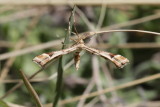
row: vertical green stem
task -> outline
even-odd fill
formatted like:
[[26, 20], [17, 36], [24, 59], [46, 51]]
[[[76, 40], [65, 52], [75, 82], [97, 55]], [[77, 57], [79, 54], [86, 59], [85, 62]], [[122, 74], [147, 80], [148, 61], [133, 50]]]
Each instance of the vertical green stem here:
[[[63, 56], [59, 59], [58, 72], [57, 80], [56, 87], [56, 94], [53, 101], [53, 106], [51, 107], [56, 107], [62, 91], [62, 85], [63, 79], [63, 75], [64, 69], [63, 71], [63, 66], [65, 63], [64, 57]], [[65, 37], [64, 43], [62, 49], [66, 48], [67, 47], [66, 44], [69, 44], [69, 39], [71, 38], [69, 38], [71, 34], [72, 27], [73, 23], [73, 16], [75, 15], [73, 15], [75, 11], [75, 6], [74, 6], [70, 17], [69, 20], [68, 32], [66, 36]]]

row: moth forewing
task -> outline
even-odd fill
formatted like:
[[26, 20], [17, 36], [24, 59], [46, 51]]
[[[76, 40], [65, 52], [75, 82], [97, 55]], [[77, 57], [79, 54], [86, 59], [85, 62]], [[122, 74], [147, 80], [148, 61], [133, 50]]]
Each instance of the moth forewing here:
[[117, 67], [122, 68], [130, 61], [128, 59], [120, 55], [115, 55], [111, 53], [99, 50], [92, 48], [89, 47], [84, 45], [83, 48], [84, 49], [89, 52], [93, 54], [98, 55], [106, 59], [108, 59], [114, 63]]
[[44, 53], [40, 55], [35, 57], [33, 60], [33, 61], [42, 67], [52, 60], [57, 58], [58, 57], [62, 56], [63, 55], [67, 54], [76, 50], [79, 49], [79, 45], [75, 45], [69, 48], [58, 51], [54, 51], [49, 53]]

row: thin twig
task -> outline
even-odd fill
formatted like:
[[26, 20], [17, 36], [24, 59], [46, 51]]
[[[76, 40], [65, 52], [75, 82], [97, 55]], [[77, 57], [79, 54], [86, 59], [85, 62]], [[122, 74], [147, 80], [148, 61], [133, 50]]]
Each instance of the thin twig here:
[[[19, 83], [18, 83], [8, 91], [1, 97], [0, 98], [0, 99], [4, 99], [6, 97], [11, 93], [20, 87], [23, 83], [21, 80]], [[33, 74], [28, 78], [29, 80], [33, 78], [39, 73], [45, 69], [43, 68], [40, 69]]]
[[[23, 38], [21, 38], [17, 44], [16, 43], [15, 50], [19, 50], [20, 49], [24, 46], [26, 45], [26, 38], [29, 34], [31, 30], [37, 23], [38, 22], [37, 17], [40, 17], [38, 16], [34, 17], [33, 19], [29, 24], [28, 28], [24, 33]], [[4, 67], [3, 68], [1, 72], [0, 79], [1, 80], [3, 80], [7, 75], [9, 71], [9, 70], [13, 63], [15, 59], [15, 57], [11, 57], [11, 58], [6, 61], [8, 62], [6, 62]]]
[[102, 3], [106, 5], [125, 5], [123, 4], [132, 5], [156, 5], [160, 4], [160, 1], [158, 0], [141, 0], [137, 1], [133, 0], [127, 0], [129, 1], [125, 0], [104, 0], [104, 2], [101, 1], [103, 0], [74, 0], [70, 1], [70, 0], [69, 1], [63, 0], [40, 0], [42, 1], [36, 0], [33, 1], [31, 0], [24, 1], [20, 0], [13, 0], [15, 1], [7, 0], [1, 0], [0, 3], [2, 5], [66, 5], [70, 4], [81, 5], [101, 5]]
[[[19, 83], [18, 83], [8, 91], [1, 97], [0, 98], [0, 99], [4, 99], [6, 97], [11, 93], [21, 86], [23, 83], [21, 80]], [[28, 78], [29, 80], [36, 76], [37, 74], [44, 70], [44, 68], [42, 68], [40, 69], [33, 74]]]
[[[98, 92], [99, 91], [103, 90], [100, 76], [99, 67], [100, 67], [99, 64], [98, 58], [95, 56], [93, 56], [92, 59], [93, 73], [94, 80], [96, 84], [97, 88]], [[107, 99], [105, 95], [100, 95], [99, 97], [102, 102], [106, 105], [108, 105], [106, 103]]]
[[22, 71], [19, 71], [19, 73], [21, 77], [23, 80], [23, 81], [29, 92], [31, 94], [35, 101], [37, 106], [39, 107], [43, 107], [38, 95], [30, 83], [25, 75]]
[[1, 16], [0, 19], [0, 24], [2, 24], [13, 21], [26, 18], [38, 16], [41, 14], [42, 15], [48, 12], [48, 9], [46, 8], [38, 9], [40, 8], [32, 8], [30, 9], [24, 10], [16, 12], [12, 14], [5, 16]]
[[[98, 31], [101, 27], [103, 23], [105, 16], [107, 6], [106, 5], [102, 5], [100, 14], [97, 26], [96, 27], [96, 28]], [[104, 1], [105, 0], [103, 0], [103, 1]]]
[[[103, 72], [104, 72], [104, 74], [106, 77], [108, 85], [108, 87], [113, 87], [114, 85], [114, 81], [106, 65], [101, 63], [101, 67]], [[119, 98], [117, 92], [115, 91], [117, 90], [111, 92], [111, 96], [112, 94], [111, 99], [115, 99], [114, 101], [115, 101]], [[115, 102], [111, 102], [112, 106], [116, 106], [115, 107], [117, 106]], [[111, 100], [111, 101], [112, 101], [113, 100]]]
[[96, 46], [94, 46], [92, 47], [98, 48], [99, 48], [99, 47], [103, 49], [114, 48], [133, 48], [137, 49], [148, 48], [152, 48], [150, 49], [155, 48], [160, 48], [160, 44], [158, 43], [153, 43], [147, 42], [149, 43], [144, 42], [146, 43], [129, 43], [121, 44], [113, 45], [106, 43], [101, 43]]
[[[52, 80], [57, 78], [57, 72], [51, 75], [52, 76], [41, 78], [43, 77], [39, 78], [31, 79], [28, 81], [33, 82], [42, 82]], [[1, 83], [16, 83], [21, 81], [23, 80], [17, 79], [11, 80], [13, 79], [9, 80], [11, 79], [5, 79], [7, 80], [2, 80]], [[74, 60], [73, 59], [65, 65], [64, 68], [65, 71], [69, 68], [74, 64]], [[84, 54], [83, 51], [80, 55]]]
[[[12, 66], [15, 59], [15, 57], [11, 57], [13, 58], [8, 59], [5, 64], [0, 73], [1, 73], [0, 76], [0, 82], [1, 84], [1, 80], [5, 79], [5, 78], [7, 75], [11, 66]], [[15, 50], [19, 50], [20, 49], [25, 45], [25, 41], [22, 39], [16, 44], [15, 49]]]
[[29, 47], [19, 50], [6, 53], [0, 55], [0, 60], [2, 60], [12, 57], [18, 56], [29, 53], [40, 50], [45, 49], [56, 46], [59, 44], [60, 46], [61, 40], [56, 40], [54, 41], [53, 41], [41, 44], [35, 46]]
[[148, 15], [150, 16], [145, 16], [141, 18], [136, 19], [125, 22], [112, 25], [102, 28], [101, 30], [105, 30], [116, 29], [122, 28], [135, 25], [140, 24], [146, 22], [150, 22], [148, 21], [159, 19], [160, 17], [160, 13], [155, 13], [157, 14]]
[[73, 102], [80, 100], [80, 99], [89, 98], [100, 95], [101, 94], [108, 93], [113, 91], [122, 89], [126, 88], [140, 84], [153, 80], [158, 79], [160, 78], [160, 74], [158, 74], [160, 73], [156, 74], [146, 77], [139, 79], [126, 83], [125, 83], [121, 85], [108, 88], [105, 89], [99, 92], [97, 92], [97, 91], [92, 93], [80, 96], [75, 97], [68, 99], [60, 101], [61, 106], [62, 105]]
[[[63, 67], [66, 62], [63, 57], [63, 56], [59, 59], [58, 72], [57, 76], [56, 89], [56, 93], [54, 98], [52, 107], [57, 107], [57, 105], [59, 101], [62, 91], [63, 77], [64, 67]], [[65, 36], [64, 43], [62, 47], [62, 49], [65, 49], [67, 46], [64, 44], [69, 44], [70, 40], [69, 39], [71, 35], [73, 23], [74, 23], [74, 17], [73, 19], [75, 12], [76, 6], [73, 6], [69, 20], [68, 31], [66, 35]]]
[[85, 14], [84, 14], [77, 6], [76, 11], [80, 16], [85, 23], [88, 27], [91, 31], [92, 30], [95, 29], [93, 24], [91, 23], [90, 22], [87, 18]]
[[100, 100], [98, 99], [100, 98], [96, 97], [95, 98], [91, 100], [91, 101], [87, 104], [82, 107], [94, 107], [94, 105]]
[[[7, 92], [6, 91], [5, 95], [3, 95], [0, 99], [4, 99], [6, 97], [11, 93], [13, 92], [20, 87], [23, 83], [22, 81], [18, 81], [20, 82], [18, 83]], [[42, 68], [40, 69], [34, 73], [34, 74], [29, 77], [29, 81], [42, 71], [46, 68]], [[49, 80], [56, 79], [57, 75], [57, 73], [54, 73], [54, 74], [50, 76], [50, 77], [45, 80], [45, 81]], [[73, 60], [69, 61], [72, 63], [69, 63], [64, 66], [64, 70], [68, 69], [73, 63]], [[49, 66], [51, 63], [50, 63], [45, 66], [45, 67]]]
[[120, 30], [112, 30], [104, 31], [100, 31], [94, 32], [97, 34], [106, 33], [119, 32], [136, 32], [149, 34], [156, 35], [160, 35], [160, 33], [156, 32], [149, 31], [141, 30], [135, 30], [127, 29], [124, 29]]
[[[94, 79], [92, 78], [89, 83], [82, 95], [84, 95], [90, 93], [93, 88], [95, 83], [94, 84]], [[80, 99], [79, 104], [78, 102], [77, 107], [83, 107], [84, 104], [86, 99]]]
[[127, 107], [159, 107], [160, 103], [160, 101], [149, 101], [145, 102], [141, 101], [140, 102], [132, 104], [128, 104]]
[[[93, 31], [98, 30], [101, 26], [104, 19], [105, 14], [104, 16], [106, 10], [104, 9], [107, 7], [103, 6], [101, 10], [100, 18], [98, 22], [98, 26], [96, 27], [92, 24], [91, 24], [83, 12], [79, 9], [77, 10], [79, 11], [77, 11], [88, 27], [91, 31]], [[99, 73], [98, 70], [99, 66], [97, 62], [95, 65], [95, 61], [96, 62], [99, 60], [94, 58], [97, 58], [94, 56], [93, 55], [92, 60], [94, 60], [92, 65], [93, 65], [93, 72], [94, 76], [93, 74], [94, 80], [95, 81], [98, 91], [101, 91], [102, 89], [101, 85], [101, 81], [99, 77]], [[89, 43], [90, 44], [96, 44], [94, 45], [98, 44], [96, 42], [96, 37], [95, 35]], [[100, 95], [100, 98], [103, 103], [105, 103], [106, 99], [107, 99], [106, 96], [102, 95]], [[84, 100], [83, 102], [85, 102]]]
[[[131, 26], [142, 23], [153, 20], [160, 18], [160, 13], [156, 14], [154, 14], [149, 16], [145, 16], [145, 17], [133, 20], [123, 23], [117, 24], [102, 28], [101, 30], [116, 29], [124, 27]], [[34, 49], [32, 49], [32, 47], [21, 50], [17, 52], [18, 51], [9, 53], [2, 54], [2, 57], [0, 54], [0, 60], [2, 60], [6, 59], [10, 57], [17, 56], [29, 53], [34, 51], [35, 49], [35, 51], [48, 48], [53, 46], [54, 44], [53, 42], [53, 45], [49, 43], [45, 44], [41, 44], [40, 46], [35, 47], [33, 46]], [[80, 10], [80, 13], [77, 7], [77, 11], [85, 22], [86, 24], [87, 22], [87, 25], [91, 25], [90, 27], [90, 29], [92, 25], [90, 24], [89, 24], [88, 19], [86, 19], [85, 15]], [[60, 44], [61, 40], [54, 41], [56, 42], [56, 45]], [[42, 45], [47, 45], [46, 47]]]
[[15, 104], [8, 102], [6, 102], [9, 107], [26, 107], [28, 106], [18, 105], [20, 104]]

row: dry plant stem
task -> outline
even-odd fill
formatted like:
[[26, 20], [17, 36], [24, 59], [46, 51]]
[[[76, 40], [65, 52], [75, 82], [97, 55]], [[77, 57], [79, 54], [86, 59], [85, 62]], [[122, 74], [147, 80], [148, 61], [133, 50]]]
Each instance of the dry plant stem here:
[[[6, 97], [14, 91], [20, 87], [23, 83], [22, 81], [18, 81], [20, 82], [12, 88], [6, 93], [5, 92], [5, 96], [4, 94], [0, 99], [4, 99]], [[41, 68], [41, 69], [37, 71], [31, 76], [30, 76], [28, 80], [31, 80], [33, 78], [39, 73], [46, 68]], [[48, 78], [46, 79], [45, 80], [45, 81], [55, 79], [57, 77], [57, 73], [54, 74]], [[65, 64], [64, 70], [68, 69], [74, 62], [73, 60], [69, 61], [72, 63], [68, 63], [66, 66]]]
[[[31, 29], [35, 26], [38, 21], [36, 16], [29, 24], [29, 25], [28, 29], [24, 32], [24, 37], [19, 41], [21, 42], [18, 42], [15, 49], [17, 48], [20, 49], [21, 48], [26, 44], [25, 39], [29, 34]], [[7, 75], [11, 66], [13, 63], [15, 59], [13, 56], [10, 60], [9, 58], [8, 60], [5, 67], [2, 69], [1, 76], [0, 80], [3, 80]]]
[[[92, 60], [93, 66], [93, 71], [96, 71], [93, 73], [95, 78], [98, 77], [97, 80], [97, 85], [98, 91], [101, 91], [103, 89], [101, 79], [99, 74], [100, 74], [99, 70], [100, 66], [99, 65], [99, 61], [97, 57], [93, 56], [92, 58], [93, 62]], [[96, 30], [96, 31], [100, 29], [103, 23], [105, 17], [106, 9], [107, 6], [106, 5], [102, 5], [100, 15], [98, 22], [98, 23], [95, 30]], [[103, 100], [104, 105], [103, 103], [103, 106], [107, 106], [108, 105], [107, 101], [107, 97], [105, 95], [101, 95], [100, 98], [102, 102]], [[95, 66], [98, 65], [97, 67]], [[91, 104], [93, 104], [92, 102]], [[96, 43], [96, 40], [95, 41]]]
[[141, 30], [133, 30], [127, 29], [124, 29], [120, 30], [115, 30], [101, 31], [94, 32], [97, 34], [105, 33], [118, 32], [136, 32], [149, 34], [156, 35], [160, 35], [160, 33], [156, 32], [149, 31]]
[[[24, 53], [28, 53], [33, 51], [42, 49], [43, 48], [39, 46], [43, 46], [41, 45], [38, 46], [33, 48], [32, 46], [32, 48], [28, 48], [22, 51], [11, 52], [9, 53], [1, 54], [0, 56], [0, 60], [3, 60], [9, 57], [11, 57], [24, 54]], [[141, 30], [130, 30], [127, 29], [123, 30], [114, 30], [104, 31], [100, 31], [94, 32], [98, 34], [103, 33], [120, 32], [134, 32], [145, 33], [155, 35], [160, 35], [160, 33], [156, 32], [147, 31]], [[48, 47], [50, 47], [50, 43], [49, 46], [47, 44], [47, 48]]]
[[[11, 57], [13, 58], [8, 59], [1, 71], [0, 74], [1, 72], [0, 77], [0, 84], [2, 80], [4, 80], [8, 73], [10, 68], [12, 65], [15, 59], [15, 57]], [[25, 45], [25, 41], [22, 39], [16, 44], [15, 49], [15, 50], [19, 50], [20, 49]]]
[[23, 80], [23, 81], [29, 92], [32, 96], [34, 98], [35, 102], [38, 107], [43, 107], [38, 95], [30, 83], [25, 75], [22, 71], [19, 71], [19, 73], [21, 77]]
[[131, 26], [139, 24], [153, 20], [160, 18], [160, 13], [155, 13], [157, 14], [154, 14], [147, 16], [137, 19], [136, 19], [129, 21], [125, 22], [112, 25], [102, 28], [101, 30], [105, 30], [116, 29], [123, 28], [129, 26]]
[[[20, 82], [18, 83], [12, 88], [7, 92], [6, 91], [5, 95], [3, 95], [0, 99], [4, 99], [6, 97], [14, 91], [20, 87], [23, 83], [22, 81], [18, 81]], [[28, 78], [28, 80], [31, 80], [33, 78], [42, 71], [48, 66], [50, 65], [50, 63], [48, 64], [44, 67], [35, 72], [35, 73]], [[53, 76], [46, 79], [47, 80], [55, 79], [57, 77], [57, 73], [56, 73], [52, 75]], [[67, 67], [69, 67], [68, 64]], [[65, 69], [67, 69], [66, 66]]]
[[67, 1], [65, 0], [40, 0], [42, 1], [36, 0], [32, 1], [32, 0], [25, 1], [17, 0], [12, 1], [10, 0], [1, 0], [0, 3], [2, 5], [66, 5], [70, 4], [81, 5], [101, 5], [102, 3], [106, 5], [125, 5], [123, 4], [132, 5], [156, 5], [160, 4], [160, 1], [158, 0], [142, 0], [138, 1], [132, 0], [127, 1], [125, 0], [126, 1], [122, 0], [106, 0], [108, 1], [104, 0], [103, 1], [101, 0], [86, 0], [88, 1], [80, 0]]
[[103, 49], [114, 48], [134, 48], [138, 49], [145, 48], [160, 48], [160, 44], [158, 43], [129, 43], [114, 45], [103, 43], [101, 43], [99, 44], [93, 48], [98, 48], [99, 47]]
[[[87, 87], [83, 93], [82, 95], [84, 95], [90, 93], [93, 88], [95, 83], [94, 84], [94, 79], [92, 78], [87, 86]], [[86, 99], [80, 99], [80, 100], [77, 105], [77, 107], [83, 107]]]
[[[6, 97], [18, 88], [24, 83], [21, 81], [18, 83], [8, 91], [4, 94], [6, 95], [3, 95], [0, 99], [4, 99]], [[27, 79], [29, 79], [29, 80], [33, 78], [34, 77], [43, 70], [45, 69], [43, 68], [40, 69]]]
[[[106, 9], [107, 6], [105, 5], [103, 5], [101, 9], [101, 12], [99, 20], [96, 28], [99, 30], [103, 23], [104, 17], [105, 17]], [[111, 78], [109, 79], [108, 79], [108, 75], [105, 75], [108, 80], [106, 81], [108, 81], [109, 85], [110, 86], [111, 86], [110, 82], [112, 82]], [[111, 95], [114, 96], [115, 96], [115, 94], [116, 92], [112, 92], [115, 93]], [[98, 59], [97, 58], [97, 60], [98, 60]], [[107, 68], [106, 67], [106, 69], [107, 69]], [[104, 73], [105, 73], [105, 72], [104, 71]]]
[[[97, 29], [95, 28], [99, 29], [101, 26], [104, 19], [105, 14], [104, 16], [106, 10], [106, 6], [102, 6], [100, 16], [97, 27], [93, 26], [93, 24], [91, 24], [83, 12], [79, 9], [77, 9], [77, 11], [88, 27], [89, 29], [94, 31]], [[92, 59], [93, 60], [95, 61], [91, 61], [94, 63], [92, 64], [94, 68], [93, 69], [93, 77], [95, 81], [98, 91], [100, 91], [102, 89], [100, 77], [99, 79], [99, 71], [98, 73], [99, 69], [98, 71], [99, 66], [98, 63], [95, 64], [94, 62], [98, 62], [98, 59], [95, 59], [95, 56], [93, 56]], [[106, 99], [107, 99], [104, 95], [100, 95], [100, 98], [103, 103], [105, 103]], [[89, 44], [96, 44], [96, 37], [93, 37]]]
[[160, 73], [152, 75], [151, 76], [145, 77], [141, 79], [139, 79], [126, 83], [123, 84], [118, 86], [107, 88], [99, 92], [95, 92], [88, 94], [80, 96], [79, 96], [69, 99], [61, 101], [60, 104], [62, 105], [73, 102], [78, 101], [80, 99], [89, 98], [100, 95], [101, 94], [108, 93], [113, 91], [122, 89], [126, 88], [140, 84], [153, 80], [158, 79], [160, 78]]
[[[102, 64], [101, 62], [101, 66], [103, 73], [104, 71], [104, 74], [106, 77], [109, 89], [111, 87], [114, 87], [114, 82], [112, 77], [108, 69], [105, 64]], [[112, 101], [112, 99], [116, 99], [114, 101], [118, 99], [119, 98], [117, 92], [115, 91], [117, 90], [111, 92], [111, 100]], [[113, 107], [119, 107], [118, 104], [117, 106], [115, 102], [111, 102], [109, 103], [111, 103]]]
[[160, 103], [160, 101], [149, 101], [145, 102], [141, 101], [140, 102], [132, 104], [127, 105], [127, 107], [159, 107]]
[[[98, 31], [101, 27], [103, 23], [105, 16], [107, 6], [106, 5], [102, 5], [100, 14], [97, 26], [96, 25], [96, 29], [98, 29]], [[103, 1], [104, 1], [105, 0], [103, 0]]]
[[[99, 100], [98, 96], [97, 98], [96, 96], [94, 99], [87, 104], [82, 107], [94, 107], [94, 106]], [[108, 105], [108, 107], [109, 107], [109, 106]]]
[[[14, 56], [18, 56], [29, 53], [39, 50], [49, 48], [55, 46], [57, 46], [61, 41], [62, 40], [57, 40], [55, 41], [46, 43], [31, 47], [27, 48], [17, 51], [10, 52], [6, 53], [0, 55], [0, 60], [3, 60]], [[132, 30], [128, 31], [127, 29], [127, 32], [132, 32], [137, 31], [138, 32], [147, 33], [151, 34], [160, 35], [160, 33], [146, 31], [140, 30], [133, 30], [135, 31]], [[112, 31], [114, 30], [110, 31], [107, 31], [109, 32], [105, 31], [102, 33], [105, 33], [114, 32]], [[120, 32], [123, 30], [120, 31], [116, 30], [116, 32]]]
[[[80, 9], [77, 11], [84, 21], [89, 28], [89, 29], [94, 31], [100, 29], [100, 28], [102, 25], [105, 15], [106, 10], [106, 6], [103, 5], [101, 9], [100, 17], [97, 25], [96, 28], [92, 25], [94, 24], [91, 24], [84, 14]], [[98, 71], [100, 70], [96, 69], [100, 67], [96, 65], [99, 65], [96, 63], [95, 65], [95, 62], [98, 62], [98, 59], [93, 56], [92, 58], [93, 62], [92, 60], [93, 64], [92, 63], [93, 67], [93, 76], [97, 87], [98, 91], [102, 90], [102, 86], [100, 85], [101, 81], [101, 79], [99, 77], [99, 72]], [[101, 95], [100, 94], [100, 98], [103, 103], [107, 103], [105, 102], [107, 98], [105, 97], [107, 96]], [[96, 37], [93, 37], [89, 44], [97, 44], [95, 43], [96, 41]], [[84, 102], [85, 102], [85, 100], [81, 100]]]
[[[137, 19], [123, 23], [113, 25], [100, 29], [103, 30], [113, 29], [118, 28], [116, 29], [120, 28], [134, 25], [149, 21], [157, 19], [160, 17], [160, 13], [156, 14], [153, 15], [149, 16], [148, 16], [138, 19]], [[0, 60], [2, 60], [6, 59], [10, 57], [17, 56], [29, 53], [35, 51], [42, 49], [44, 49], [52, 47], [52, 45], [49, 41], [49, 43], [45, 43], [40, 46], [28, 48], [21, 50], [17, 52], [17, 51], [15, 52], [7, 53], [0, 55]], [[89, 21], [88, 23], [88, 19], [86, 19], [85, 15], [80, 10], [80, 13], [78, 7], [77, 9], [77, 14], [78, 12], [86, 24], [91, 26], [90, 27], [91, 29], [92, 25], [92, 23], [91, 25]], [[60, 44], [60, 41], [62, 40], [56, 40], [55, 43], [56, 41], [56, 45]], [[54, 47], [54, 43], [53, 41], [53, 45]]]
[[41, 8], [43, 9], [37, 8], [32, 8], [30, 9], [19, 11], [10, 15], [5, 16], [1, 17], [0, 18], [0, 24], [2, 24], [13, 21], [26, 18], [38, 16], [41, 14], [42, 15], [48, 12], [48, 9], [46, 8]]
[[[57, 73], [56, 73], [52, 74], [52, 75], [48, 77], [40, 78], [31, 79], [28, 81], [33, 82], [43, 82], [51, 80], [56, 79], [57, 75]], [[2, 80], [1, 83], [16, 83], [22, 81], [21, 79], [17, 79], [11, 80], [7, 79], [9, 80]], [[71, 61], [64, 66], [64, 67], [65, 72], [68, 68], [74, 64], [74, 60], [72, 59]], [[81, 53], [80, 55], [82, 55]]]
[[61, 40], [57, 40], [49, 42], [43, 44], [35, 45], [37, 46], [28, 47], [23, 49], [10, 52], [6, 53], [0, 55], [0, 60], [2, 60], [12, 57], [18, 56], [29, 53], [40, 50], [45, 49], [56, 46], [61, 43]]
[[82, 12], [77, 6], [76, 11], [85, 23], [88, 27], [91, 31], [92, 30], [95, 29], [93, 24], [89, 22], [89, 21], [83, 12]]
[[[101, 66], [103, 71], [107, 78], [106, 78], [108, 82], [108, 86], [111, 87], [115, 86], [114, 85], [114, 82], [112, 77], [108, 69], [105, 64], [101, 64], [103, 65]], [[117, 97], [117, 95], [116, 91], [114, 91], [110, 93], [113, 95], [111, 96], [115, 97], [113, 96]]]
[[24, 106], [16, 104], [15, 104], [8, 102], [6, 102], [9, 107], [26, 107], [28, 106]]
[[[19, 50], [20, 49], [26, 44], [25, 40], [26, 38], [29, 34], [31, 29], [36, 25], [37, 21], [37, 17], [35, 17], [29, 24], [29, 25], [28, 29], [24, 32], [24, 37], [21, 39], [19, 41], [16, 45], [15, 50]], [[13, 63], [15, 59], [15, 57], [11, 57], [13, 58], [8, 59], [4, 67], [5, 68], [2, 68], [0, 80], [6, 79], [5, 78], [7, 75], [9, 71], [9, 70]]]
[[[98, 92], [99, 91], [103, 90], [101, 80], [99, 73], [100, 72], [99, 69], [99, 62], [96, 56], [92, 56], [92, 64], [93, 70], [92, 68], [93, 73], [93, 77], [97, 87]], [[103, 95], [103, 94], [99, 96], [100, 100], [106, 105], [108, 105], [106, 103], [107, 99], [105, 95]]]

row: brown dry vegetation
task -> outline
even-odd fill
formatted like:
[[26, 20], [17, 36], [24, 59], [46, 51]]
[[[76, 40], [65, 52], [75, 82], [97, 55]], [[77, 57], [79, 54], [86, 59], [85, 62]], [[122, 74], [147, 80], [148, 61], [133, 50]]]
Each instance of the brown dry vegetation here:
[[[63, 77], [62, 94], [59, 102], [59, 106], [66, 107], [124, 107], [159, 107], [160, 103], [160, 90], [159, 86], [160, 70], [160, 50], [159, 52], [160, 44], [160, 36], [158, 32], [160, 32], [160, 10], [159, 6], [145, 5], [133, 5], [83, 6], [81, 5], [76, 8], [75, 13], [76, 27], [79, 34], [84, 32], [93, 31], [101, 31], [129, 29], [142, 30], [156, 32], [158, 34], [150, 34], [138, 32], [120, 32], [104, 33], [91, 37], [91, 41], [86, 41], [87, 45], [98, 49], [111, 52], [116, 54], [120, 54], [128, 58], [131, 63], [122, 69], [118, 69], [109, 61], [107, 61], [101, 57], [92, 55], [86, 52], [81, 52], [81, 62], [79, 70], [77, 72], [74, 66], [73, 57], [72, 53], [64, 56], [65, 63], [63, 67], [64, 71]], [[50, 5], [32, 6], [12, 6], [2, 5], [0, 8], [0, 98], [1, 96], [0, 105], [5, 102], [12, 107], [24, 106], [29, 107], [34, 107], [35, 103], [19, 76], [18, 71], [22, 70], [28, 78], [38, 95], [42, 104], [46, 107], [50, 107], [55, 94], [58, 60], [56, 60], [48, 66], [42, 69], [31, 61], [37, 55], [61, 49], [63, 40], [64, 40], [67, 30], [71, 10], [71, 6], [54, 6]], [[71, 41], [70, 44], [64, 44], [69, 46], [73, 43]]]

